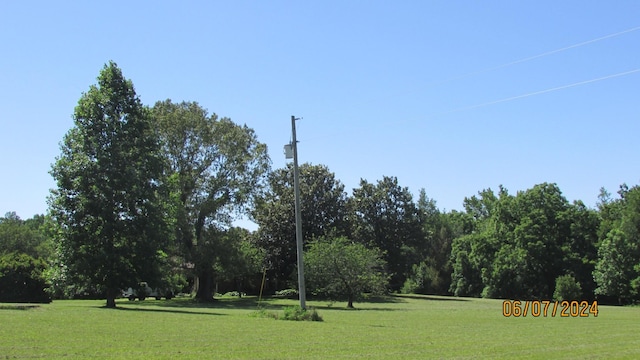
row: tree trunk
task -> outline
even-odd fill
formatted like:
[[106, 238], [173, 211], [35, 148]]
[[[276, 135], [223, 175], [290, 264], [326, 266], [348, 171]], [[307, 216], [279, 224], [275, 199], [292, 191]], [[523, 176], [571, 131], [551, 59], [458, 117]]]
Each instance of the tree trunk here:
[[353, 303], [354, 298], [353, 294], [349, 294], [348, 299], [348, 303], [347, 308], [352, 309], [354, 308]]
[[115, 298], [116, 298], [118, 291], [119, 290], [115, 289], [109, 288], [111, 289], [107, 289], [106, 296], [106, 307], [109, 308], [116, 308]]
[[198, 271], [198, 287], [196, 295], [196, 299], [200, 301], [213, 301], [213, 275], [212, 270], [208, 269]]

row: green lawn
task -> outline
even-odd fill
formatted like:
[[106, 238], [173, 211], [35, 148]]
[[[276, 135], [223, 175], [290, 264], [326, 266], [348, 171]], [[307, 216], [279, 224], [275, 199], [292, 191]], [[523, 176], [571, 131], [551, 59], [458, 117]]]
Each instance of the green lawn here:
[[[543, 317], [505, 318], [502, 314], [502, 301], [496, 300], [420, 296], [408, 297], [395, 296], [375, 301], [355, 304], [357, 310], [346, 310], [343, 303], [307, 302], [324, 317], [324, 322], [294, 322], [249, 316], [256, 308], [255, 299], [223, 299], [210, 306], [197, 305], [186, 299], [136, 302], [118, 301], [119, 309], [105, 309], [103, 301], [58, 301], [35, 308], [13, 309], [9, 306], [0, 306], [0, 358], [125, 358], [130, 359], [147, 358], [302, 359], [357, 358], [362, 359], [491, 358], [640, 358], [640, 307], [600, 307], [598, 317], [578, 318]], [[266, 300], [262, 304], [274, 311], [285, 305], [297, 305], [295, 300]]]

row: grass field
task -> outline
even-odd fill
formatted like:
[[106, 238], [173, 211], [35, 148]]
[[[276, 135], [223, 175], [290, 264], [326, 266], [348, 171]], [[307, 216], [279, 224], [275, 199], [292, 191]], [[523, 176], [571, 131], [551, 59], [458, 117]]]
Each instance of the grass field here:
[[[59, 301], [37, 307], [15, 308], [5, 304], [0, 307], [0, 358], [123, 358], [131, 359], [156, 358], [203, 359], [207, 358], [242, 359], [317, 359], [351, 358], [362, 359], [485, 358], [573, 358], [580, 359], [603, 358], [640, 358], [640, 307], [600, 307], [598, 316], [585, 318], [537, 317], [503, 317], [501, 300], [473, 299], [424, 296], [395, 296], [364, 303], [356, 303], [357, 310], [346, 310], [343, 303], [307, 302], [324, 317], [324, 322], [305, 322], [285, 321], [250, 316], [256, 309], [256, 298], [222, 299], [211, 305], [197, 305], [187, 299], [135, 301], [118, 300], [119, 309], [103, 309], [104, 302], [79, 300]], [[285, 306], [298, 304], [295, 300], [266, 300], [261, 304], [274, 312]]]

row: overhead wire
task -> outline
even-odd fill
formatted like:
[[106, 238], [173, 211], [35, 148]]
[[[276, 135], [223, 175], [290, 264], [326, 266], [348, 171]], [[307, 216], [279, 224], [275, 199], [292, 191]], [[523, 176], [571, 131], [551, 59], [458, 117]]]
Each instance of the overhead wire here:
[[547, 56], [562, 52], [611, 38], [635, 31], [640, 30], [640, 26], [635, 27], [614, 33], [602, 36], [596, 38], [571, 45], [557, 49], [548, 51], [535, 55], [498, 65], [475, 71], [460, 75], [455, 76], [439, 81], [432, 83], [437, 85], [469, 77], [504, 68], [514, 65], [519, 64]]
[[565, 85], [555, 87], [519, 95], [474, 105], [459, 108], [432, 115], [441, 115], [473, 109], [519, 99], [542, 94], [564, 89], [609, 79], [629, 75], [635, 73], [640, 72], [640, 68], [636, 68], [636, 69], [609, 75], [587, 80]]
[[[470, 77], [505, 68], [511, 66], [548, 56], [587, 45], [597, 42], [640, 30], [640, 26], [630, 28], [602, 36], [563, 47], [509, 62], [445, 79], [441, 81], [432, 82], [428, 85], [440, 85], [445, 83]], [[631, 70], [569, 84], [509, 97], [474, 105], [462, 107], [429, 115], [428, 117], [432, 117], [444, 115], [502, 103], [528, 97], [565, 89], [618, 77], [629, 75], [635, 73], [640, 72], [640, 68]], [[329, 133], [327, 136], [315, 137], [308, 140], [314, 140], [329, 137]]]

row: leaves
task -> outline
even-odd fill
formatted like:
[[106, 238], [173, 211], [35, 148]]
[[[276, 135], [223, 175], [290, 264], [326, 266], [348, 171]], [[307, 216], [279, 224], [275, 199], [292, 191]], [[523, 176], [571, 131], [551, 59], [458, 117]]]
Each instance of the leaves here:
[[320, 239], [311, 243], [308, 250], [305, 254], [304, 260], [307, 277], [307, 285], [313, 292], [334, 298], [348, 299], [348, 307], [353, 307], [353, 301], [359, 298], [363, 292], [382, 293], [386, 291], [387, 277], [384, 271], [385, 263], [380, 250], [368, 248], [362, 244], [352, 242], [344, 236], [333, 239]]
[[[149, 111], [142, 106], [130, 80], [125, 79], [115, 63], [109, 62], [100, 73], [97, 86], [91, 86], [88, 92], [83, 94], [74, 113], [74, 127], [65, 135], [61, 148], [61, 154], [56, 160], [51, 172], [58, 185], [49, 199], [50, 211], [60, 227], [62, 234], [59, 240], [61, 260], [71, 276], [80, 281], [98, 284], [106, 288], [110, 296], [114, 296], [118, 290], [141, 280], [152, 281], [157, 275], [157, 250], [163, 247], [167, 240], [164, 215], [163, 190], [164, 161], [161, 156], [158, 139], [153, 129]], [[108, 297], [108, 305], [114, 306], [113, 299]]]

